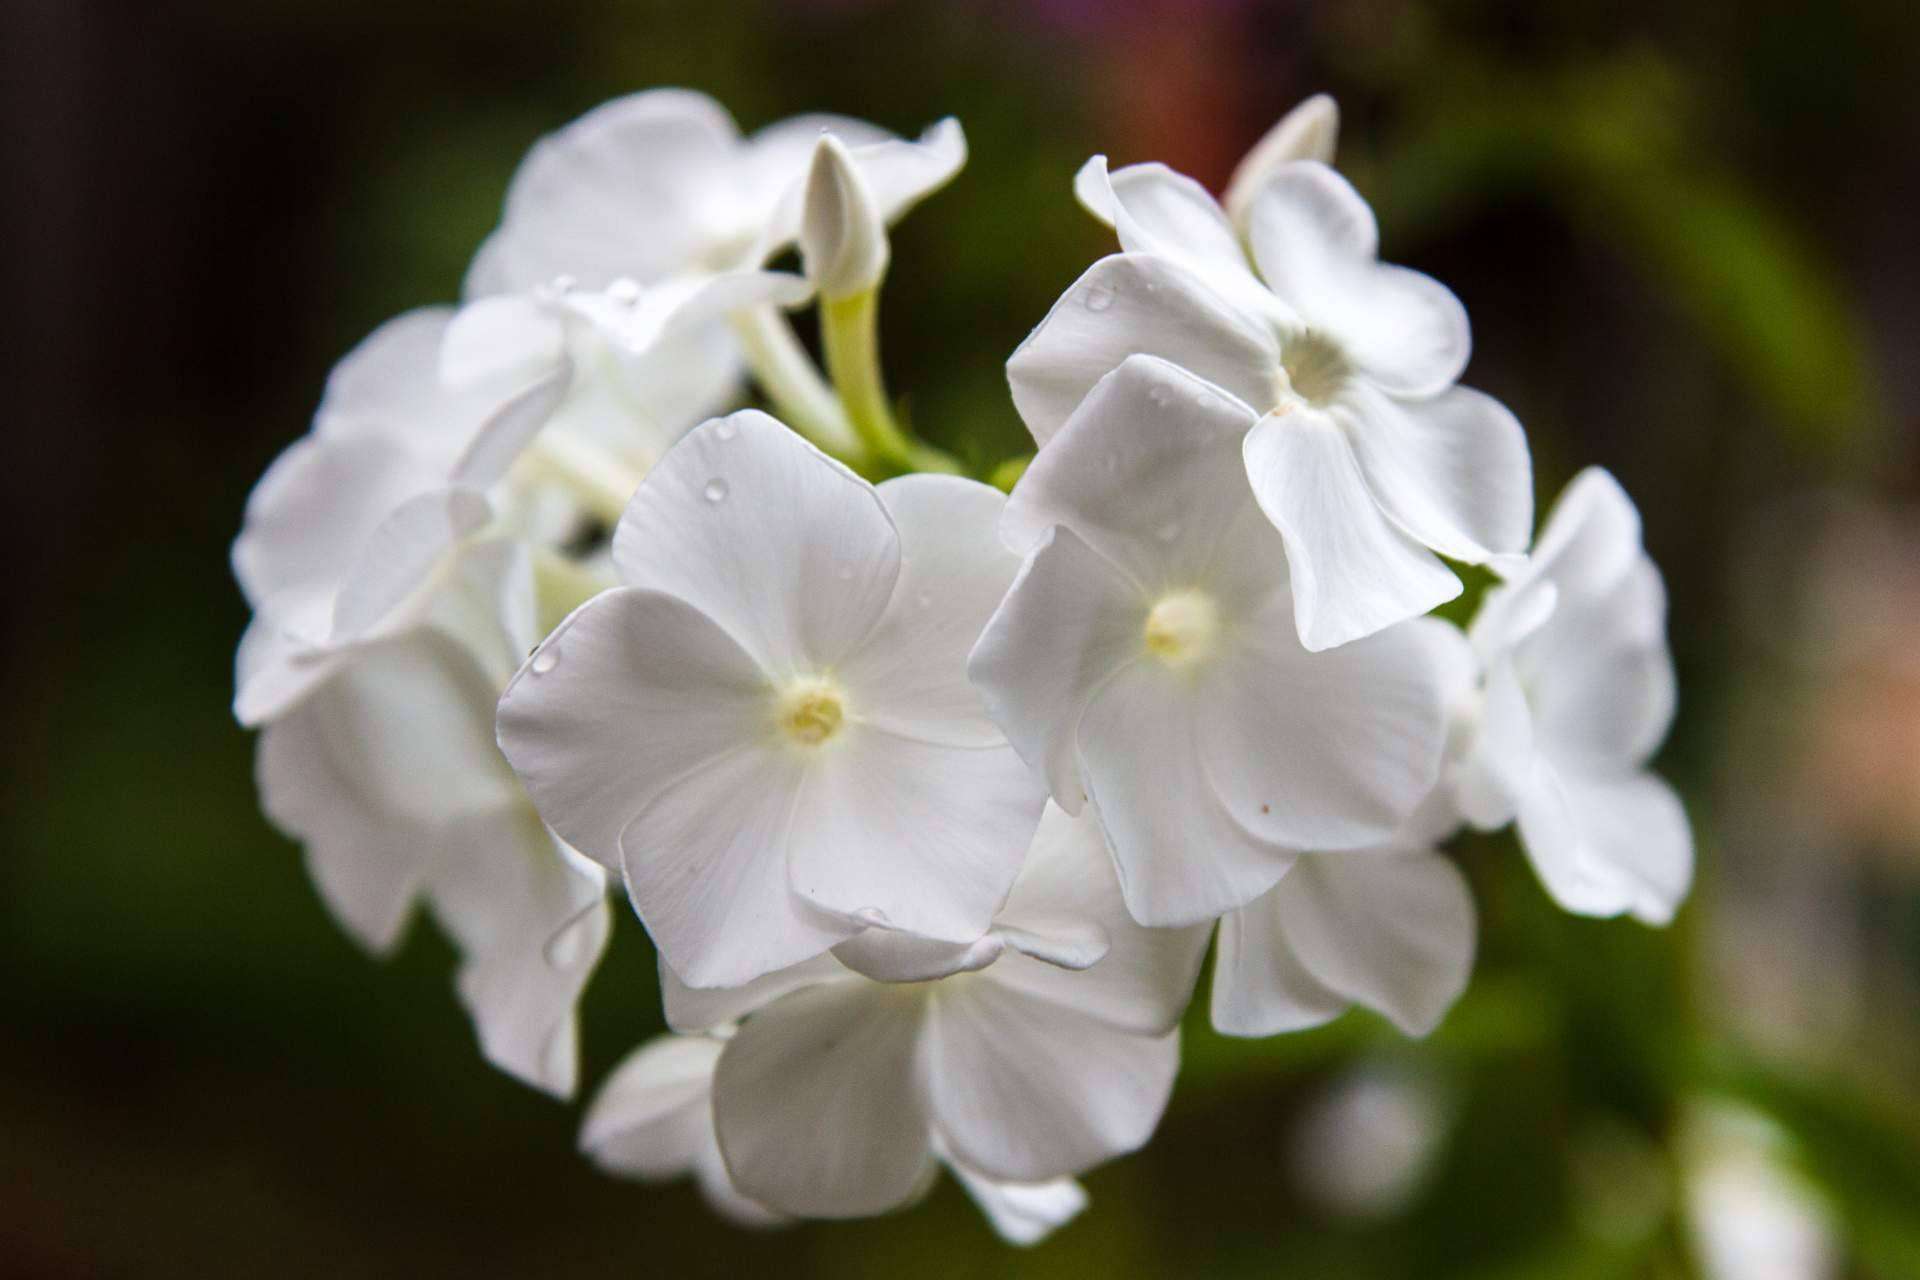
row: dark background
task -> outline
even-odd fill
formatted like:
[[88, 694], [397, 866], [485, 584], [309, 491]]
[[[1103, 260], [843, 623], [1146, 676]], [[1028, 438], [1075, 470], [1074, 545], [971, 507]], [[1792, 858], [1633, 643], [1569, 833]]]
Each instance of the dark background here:
[[[388, 0], [3, 0], [0, 24], [5, 461], [0, 496], [7, 557], [0, 815], [0, 1272], [9, 1275], [536, 1274], [1679, 1276], [1695, 1274], [1684, 1212], [1701, 1106], [1730, 1099], [1767, 1116], [1842, 1240], [1845, 1275], [1920, 1276], [1920, 523], [1915, 516], [1919, 314], [1920, 8], [1893, 0], [1785, 3], [1092, 0], [705, 4]], [[1475, 986], [1432, 1040], [1410, 1045], [1362, 1013], [1315, 1033], [1245, 1045], [1191, 1023], [1183, 1079], [1154, 1145], [1089, 1177], [1093, 1208], [1033, 1253], [1004, 1249], [951, 1184], [904, 1215], [751, 1235], [720, 1224], [686, 1183], [654, 1189], [604, 1179], [571, 1151], [579, 1116], [486, 1068], [450, 991], [451, 949], [423, 922], [394, 962], [368, 960], [336, 929], [253, 799], [250, 738], [229, 719], [231, 654], [246, 617], [224, 559], [252, 480], [305, 425], [329, 365], [385, 316], [453, 297], [519, 156], [535, 138], [610, 96], [665, 83], [707, 89], [750, 129], [801, 110], [841, 110], [910, 133], [946, 113], [963, 119], [973, 155], [961, 178], [897, 229], [883, 321], [890, 377], [923, 433], [984, 466], [1023, 447], [1001, 364], [1108, 238], [1070, 199], [1070, 175], [1087, 154], [1168, 161], [1218, 189], [1241, 152], [1301, 96], [1330, 89], [1345, 110], [1340, 162], [1379, 211], [1387, 255], [1445, 279], [1470, 307], [1477, 343], [1468, 381], [1505, 399], [1530, 428], [1542, 507], [1579, 466], [1607, 465], [1636, 497], [1671, 589], [1683, 711], [1660, 765], [1687, 797], [1702, 861], [1694, 896], [1670, 931], [1564, 917], [1544, 899], [1507, 835], [1460, 845], [1484, 920]], [[1354, 1078], [1401, 1081], [1435, 1116], [1425, 1170], [1389, 1208], [1358, 1211], [1326, 1193], [1301, 1120]], [[586, 1087], [660, 1023], [646, 938], [627, 913], [584, 1007]]]

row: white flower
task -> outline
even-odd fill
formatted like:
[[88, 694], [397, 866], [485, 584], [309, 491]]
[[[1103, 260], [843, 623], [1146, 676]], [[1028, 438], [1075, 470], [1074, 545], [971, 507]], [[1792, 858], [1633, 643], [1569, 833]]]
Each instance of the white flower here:
[[806, 274], [829, 302], [876, 288], [885, 274], [891, 253], [885, 229], [872, 195], [845, 145], [831, 134], [823, 134], [816, 148], [806, 184], [799, 243]]
[[743, 139], [726, 111], [705, 95], [682, 90], [655, 90], [608, 102], [535, 145], [512, 180], [501, 224], [478, 253], [466, 283], [468, 297], [525, 292], [565, 274], [589, 290], [602, 290], [625, 276], [644, 286], [688, 273], [719, 273], [760, 266], [793, 244], [802, 219], [801, 188], [820, 133], [831, 132], [847, 146], [883, 220], [890, 224], [953, 177], [966, 159], [965, 139], [956, 120], [943, 120], [911, 143], [861, 121], [827, 115], [794, 116]]
[[259, 725], [284, 712], [334, 671], [357, 647], [403, 633], [417, 623], [435, 575], [457, 544], [484, 528], [493, 514], [484, 491], [499, 482], [526, 439], [550, 413], [564, 388], [552, 375], [456, 393], [437, 380], [438, 349], [452, 312], [436, 308], [411, 312], [384, 325], [345, 358], [331, 375], [311, 433], [290, 447], [269, 467], [249, 498], [243, 530], [233, 547], [233, 569], [256, 615], [238, 654], [236, 714], [243, 724]]
[[1692, 881], [1693, 847], [1686, 815], [1672, 789], [1645, 767], [1671, 724], [1675, 701], [1674, 674], [1665, 636], [1666, 598], [1660, 574], [1641, 546], [1640, 518], [1630, 499], [1607, 472], [1592, 467], [1575, 478], [1555, 505], [1526, 567], [1486, 595], [1469, 635], [1485, 684], [1463, 761], [1450, 771], [1460, 812], [1475, 825], [1491, 829], [1514, 817], [1527, 854], [1548, 891], [1565, 909], [1587, 915], [1631, 914], [1654, 925], [1669, 921]]
[[1475, 945], [1475, 911], [1464, 877], [1448, 858], [1425, 848], [1388, 848], [1360, 852], [1304, 855], [1268, 894], [1223, 917], [1219, 928], [1212, 995], [1212, 1018], [1215, 1028], [1230, 1035], [1264, 1036], [1321, 1025], [1358, 1003], [1387, 1017], [1409, 1035], [1426, 1035], [1467, 987]]
[[1047, 776], [1054, 799], [1076, 814], [1088, 796], [1096, 803], [1133, 918], [1147, 924], [1190, 924], [1242, 906], [1272, 888], [1302, 849], [1351, 850], [1387, 840], [1433, 785], [1440, 765], [1443, 719], [1433, 639], [1425, 628], [1400, 627], [1326, 653], [1309, 653], [1295, 637], [1285, 555], [1244, 480], [1240, 447], [1255, 415], [1210, 384], [1160, 359], [1136, 356], [1099, 382], [1027, 471], [1008, 502], [1002, 533], [1030, 556], [972, 655], [969, 672], [1016, 749]]
[[638, 490], [614, 534], [613, 559], [624, 586], [596, 597], [559, 626], [517, 676], [500, 703], [499, 739], [547, 821], [578, 849], [625, 874], [633, 903], [673, 970], [694, 986], [732, 985], [806, 959], [876, 922], [949, 942], [971, 942], [985, 931], [1019, 867], [1045, 793], [985, 713], [965, 677], [965, 654], [1019, 566], [994, 535], [1004, 498], [988, 487], [950, 477], [910, 476], [872, 487], [765, 415], [750, 410], [702, 425], [673, 448]]
[[1795, 1153], [1789, 1136], [1762, 1114], [1729, 1101], [1696, 1101], [1686, 1110], [1680, 1137], [1685, 1223], [1693, 1257], [1705, 1280], [1831, 1280], [1845, 1273], [1842, 1228], [1833, 1207], [1795, 1166]]
[[1164, 1109], [1178, 1065], [1178, 1024], [1205, 948], [1207, 929], [1150, 930], [1129, 920], [1093, 822], [1048, 808], [1029, 857], [990, 934], [971, 946], [938, 944], [874, 929], [822, 957], [733, 991], [692, 991], [663, 970], [669, 1022], [691, 1032], [747, 1019], [721, 1051], [713, 1088], [715, 1127], [735, 1185], [756, 1201], [792, 1214], [841, 1218], [881, 1212], [911, 1200], [924, 1185], [937, 1154], [992, 1180], [1032, 1185], [1071, 1175], [1144, 1143]]
[[[719, 1035], [666, 1035], [639, 1048], [618, 1067], [596, 1097], [582, 1126], [581, 1148], [595, 1163], [609, 1172], [656, 1182], [692, 1173], [710, 1205], [722, 1215], [745, 1226], [775, 1226], [789, 1219], [739, 1193], [726, 1169], [712, 1120], [712, 1078], [725, 1042]], [[1006, 1240], [1023, 1246], [1036, 1243], [1079, 1213], [1088, 1202], [1084, 1188], [1068, 1177], [1033, 1183], [1002, 1182], [971, 1171], [943, 1151], [935, 1152]]]
[[1036, 440], [1044, 446], [1097, 379], [1134, 353], [1157, 354], [1214, 383], [1261, 420], [1246, 443], [1246, 470], [1260, 504], [1281, 533], [1293, 575], [1299, 636], [1309, 650], [1331, 648], [1422, 613], [1460, 593], [1460, 584], [1435, 553], [1470, 563], [1504, 563], [1524, 550], [1532, 518], [1530, 460], [1521, 426], [1496, 400], [1454, 384], [1468, 358], [1466, 313], [1450, 291], [1424, 275], [1377, 261], [1377, 230], [1369, 207], [1344, 179], [1317, 161], [1290, 162], [1268, 175], [1246, 209], [1246, 250], [1233, 225], [1202, 187], [1160, 165], [1134, 165], [1109, 175], [1097, 156], [1077, 181], [1082, 196], [1115, 224], [1124, 252], [1101, 260], [1071, 287], [1008, 363], [1015, 401]]
[[391, 948], [414, 905], [424, 899], [463, 954], [457, 982], [489, 1060], [522, 1080], [564, 1097], [577, 1076], [574, 1004], [597, 960], [609, 929], [601, 869], [570, 851], [544, 828], [492, 740], [492, 716], [499, 691], [533, 635], [533, 588], [523, 548], [493, 540], [461, 552], [428, 600], [424, 623], [400, 635], [366, 643], [261, 733], [256, 773], [264, 810], [284, 832], [304, 843], [313, 880], [336, 917], [361, 943], [377, 953]]

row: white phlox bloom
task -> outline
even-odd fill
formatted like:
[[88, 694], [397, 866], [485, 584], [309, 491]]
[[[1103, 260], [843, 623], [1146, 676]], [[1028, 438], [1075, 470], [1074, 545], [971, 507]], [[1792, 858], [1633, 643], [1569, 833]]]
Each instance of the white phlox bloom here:
[[883, 220], [889, 225], [955, 175], [966, 160], [966, 141], [957, 120], [942, 120], [913, 142], [861, 121], [830, 115], [795, 116], [743, 138], [726, 110], [704, 94], [670, 88], [639, 93], [605, 104], [536, 144], [511, 182], [501, 223], [477, 254], [465, 286], [468, 297], [525, 292], [565, 275], [589, 290], [603, 290], [624, 276], [645, 287], [681, 274], [722, 273], [759, 267], [793, 245], [801, 227], [804, 178], [821, 132], [830, 132], [844, 143]]
[[1293, 628], [1294, 600], [1280, 538], [1245, 485], [1240, 449], [1256, 415], [1214, 385], [1164, 360], [1138, 355], [1099, 381], [1035, 459], [1008, 501], [1002, 535], [1028, 558], [972, 654], [969, 673], [1016, 750], [1047, 777], [1052, 796], [1071, 813], [1095, 801], [1132, 917], [1149, 926], [1208, 922], [1267, 893], [1303, 851], [1368, 849], [1390, 838], [1433, 786], [1440, 766], [1444, 726], [1436, 642], [1430, 628], [1401, 626], [1320, 654], [1303, 648]]
[[1515, 819], [1521, 842], [1548, 892], [1569, 911], [1600, 917], [1627, 913], [1654, 925], [1669, 921], [1692, 882], [1693, 842], [1685, 812], [1671, 787], [1646, 767], [1667, 732], [1675, 710], [1675, 680], [1666, 637], [1666, 595], [1660, 574], [1641, 546], [1640, 513], [1606, 471], [1592, 467], [1578, 475], [1559, 498], [1525, 567], [1488, 593], [1469, 631], [1470, 661], [1451, 664], [1479, 677], [1466, 704], [1471, 730], [1459, 761], [1448, 770], [1457, 806], [1467, 821], [1488, 830]]
[[593, 513], [611, 522], [651, 465], [692, 425], [737, 403], [740, 393], [738, 358], [724, 325], [727, 314], [761, 304], [792, 306], [811, 297], [811, 286], [800, 277], [776, 272], [742, 271], [724, 275], [676, 277], [645, 287], [624, 276], [602, 291], [588, 291], [563, 280], [524, 292], [485, 297], [464, 305], [449, 326], [437, 365], [443, 384], [459, 393], [500, 396], [519, 386], [550, 385], [558, 389], [553, 409], [527, 438], [497, 440], [515, 463], [511, 476], [522, 496], [556, 490], [563, 505], [583, 492], [598, 500]]
[[237, 655], [235, 712], [244, 725], [261, 725], [291, 707], [361, 646], [400, 634], [417, 624], [453, 549], [485, 528], [495, 515], [486, 493], [501, 482], [521, 446], [557, 405], [564, 388], [551, 376], [454, 392], [438, 379], [439, 348], [453, 312], [430, 308], [408, 313], [384, 325], [349, 354], [332, 372], [311, 432], [284, 451], [255, 486], [232, 554], [233, 570], [256, 614]]
[[[1406, 827], [1379, 849], [1333, 854], [1305, 854], [1267, 894], [1221, 918], [1216, 944], [1210, 1015], [1216, 1029], [1228, 1035], [1265, 1036], [1322, 1025], [1356, 1004], [1382, 1014], [1408, 1035], [1423, 1036], [1432, 1030], [1467, 987], [1476, 946], [1476, 912], [1467, 881], [1453, 862], [1431, 847], [1447, 833], [1432, 821], [1437, 807], [1424, 805]], [[1421, 620], [1408, 625], [1445, 625]]]
[[544, 827], [493, 741], [492, 718], [499, 691], [534, 635], [533, 583], [523, 547], [491, 540], [460, 552], [425, 605], [425, 622], [404, 633], [367, 643], [263, 731], [258, 743], [257, 778], [264, 810], [283, 831], [304, 843], [310, 874], [337, 920], [363, 945], [377, 953], [391, 949], [415, 904], [425, 902], [463, 955], [456, 982], [489, 1060], [516, 1077], [561, 1097], [572, 1093], [577, 1071], [575, 1001], [597, 962], [609, 928], [602, 870], [569, 849]]
[[[691, 1174], [715, 1212], [749, 1228], [778, 1225], [792, 1220], [740, 1194], [727, 1171], [713, 1123], [712, 1078], [730, 1028], [722, 1035], [665, 1035], [648, 1042], [623, 1061], [600, 1089], [582, 1125], [580, 1149], [606, 1172], [659, 1182]], [[941, 1149], [935, 1153], [1004, 1239], [1019, 1245], [1035, 1244], [1079, 1213], [1088, 1203], [1084, 1189], [1070, 1177], [1035, 1183], [1000, 1182], [966, 1168]]]
[[995, 534], [1005, 499], [993, 488], [952, 477], [914, 475], [871, 486], [763, 413], [747, 411], [703, 424], [672, 449], [641, 485], [615, 531], [612, 556], [622, 584], [574, 611], [523, 667], [499, 704], [499, 741], [546, 820], [577, 849], [624, 874], [633, 903], [670, 967], [695, 987], [732, 986], [811, 957], [873, 925], [961, 944], [981, 938], [1017, 874], [1045, 792], [987, 715], [965, 676], [965, 655], [1019, 567]]
[[[1502, 404], [1456, 383], [1471, 346], [1465, 311], [1451, 292], [1427, 276], [1377, 260], [1377, 229], [1371, 210], [1345, 179], [1315, 159], [1274, 164], [1256, 155], [1257, 191], [1235, 190], [1245, 211], [1239, 229], [1196, 182], [1155, 163], [1106, 172], [1104, 158], [1091, 160], [1075, 184], [1084, 202], [1115, 226], [1123, 252], [1099, 261], [1067, 291], [1008, 363], [1015, 402], [1037, 442], [1045, 446], [1097, 380], [1135, 353], [1158, 355], [1212, 382], [1260, 420], [1245, 442], [1245, 470], [1260, 504], [1281, 534], [1293, 577], [1298, 635], [1309, 650], [1332, 648], [1423, 613], [1457, 595], [1462, 585], [1440, 559], [1509, 565], [1526, 547], [1532, 521], [1531, 464], [1523, 430]], [[1311, 138], [1280, 139], [1287, 146], [1318, 146]]]
[[663, 967], [668, 1019], [678, 1031], [699, 1031], [745, 1020], [720, 1049], [713, 1085], [714, 1126], [733, 1184], [755, 1201], [791, 1215], [857, 1217], [901, 1206], [922, 1193], [939, 1157], [984, 1179], [1027, 1187], [1018, 1216], [1045, 1220], [1064, 1213], [1066, 1193], [1051, 1184], [1146, 1142], [1164, 1109], [1179, 1062], [1178, 1023], [1205, 950], [1207, 928], [1142, 929], [1126, 913], [1095, 822], [1048, 807], [1022, 872], [988, 934], [972, 944], [942, 944], [874, 929], [813, 960], [730, 991], [695, 991]]

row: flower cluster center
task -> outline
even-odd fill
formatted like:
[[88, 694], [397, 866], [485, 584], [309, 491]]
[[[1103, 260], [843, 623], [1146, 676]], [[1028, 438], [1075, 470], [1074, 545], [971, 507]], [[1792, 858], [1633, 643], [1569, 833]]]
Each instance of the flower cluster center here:
[[1143, 641], [1146, 649], [1168, 666], [1186, 666], [1208, 655], [1214, 647], [1220, 628], [1218, 609], [1212, 596], [1197, 590], [1184, 590], [1164, 596], [1153, 605], [1145, 621]]
[[817, 746], [836, 736], [845, 721], [844, 693], [836, 683], [824, 677], [809, 676], [798, 678], [781, 691], [776, 708], [776, 718], [781, 730], [791, 741], [804, 746]]
[[1327, 335], [1308, 329], [1282, 339], [1281, 370], [1277, 380], [1277, 398], [1282, 405], [1297, 399], [1317, 408], [1324, 407], [1333, 401], [1352, 373], [1350, 362], [1341, 347]]

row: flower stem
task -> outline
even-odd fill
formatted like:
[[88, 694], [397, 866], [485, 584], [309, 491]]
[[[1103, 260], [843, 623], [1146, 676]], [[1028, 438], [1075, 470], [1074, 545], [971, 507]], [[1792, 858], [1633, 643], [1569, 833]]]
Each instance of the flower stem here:
[[822, 299], [820, 306], [823, 344], [827, 366], [853, 431], [868, 454], [895, 472], [925, 471], [961, 474], [964, 469], [950, 455], [910, 436], [896, 421], [887, 395], [878, 359], [877, 288], [836, 299]]
[[786, 423], [819, 447], [860, 470], [865, 470], [866, 451], [833, 389], [826, 384], [784, 316], [772, 305], [760, 305], [735, 312], [731, 320], [753, 373], [780, 416]]

